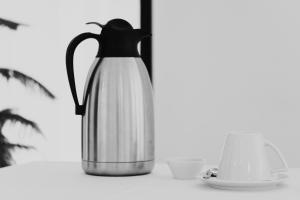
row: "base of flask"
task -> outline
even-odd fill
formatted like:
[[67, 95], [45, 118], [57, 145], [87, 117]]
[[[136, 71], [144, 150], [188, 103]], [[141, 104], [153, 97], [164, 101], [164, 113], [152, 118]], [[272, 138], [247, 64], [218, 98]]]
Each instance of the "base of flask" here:
[[151, 173], [152, 170], [154, 166], [154, 160], [150, 160], [148, 161], [127, 162], [102, 162], [86, 161], [82, 161], [82, 167], [86, 174], [92, 175], [105, 176], [126, 176], [143, 175]]

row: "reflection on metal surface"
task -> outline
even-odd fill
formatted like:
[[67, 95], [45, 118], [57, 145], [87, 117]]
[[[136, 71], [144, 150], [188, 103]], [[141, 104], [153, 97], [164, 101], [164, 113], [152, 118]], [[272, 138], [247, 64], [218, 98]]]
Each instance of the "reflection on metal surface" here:
[[[140, 58], [136, 57], [104, 57], [100, 64], [96, 60], [91, 68], [86, 84], [87, 85], [91, 72], [96, 69], [95, 76], [88, 96], [86, 112], [82, 119], [82, 149], [83, 169], [89, 169], [88, 173], [102, 174], [104, 175], [108, 173], [122, 175], [142, 174], [150, 172], [153, 167], [154, 153], [154, 122], [152, 89], [149, 77], [145, 66]], [[94, 165], [90, 164], [94, 162]]]

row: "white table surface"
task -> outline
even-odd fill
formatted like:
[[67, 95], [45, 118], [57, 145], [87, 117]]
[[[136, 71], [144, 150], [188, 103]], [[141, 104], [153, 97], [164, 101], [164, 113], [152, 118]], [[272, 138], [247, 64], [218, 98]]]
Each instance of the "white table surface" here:
[[258, 199], [265, 200], [283, 200], [294, 199], [300, 200], [300, 168], [294, 168], [289, 170], [289, 178], [285, 184], [275, 189], [259, 191], [236, 191], [218, 190], [210, 188], [202, 183], [201, 180], [174, 180], [166, 164], [157, 164], [153, 172], [149, 175], [126, 177], [105, 177], [85, 175], [81, 169], [80, 163], [62, 162], [37, 162], [28, 164], [9, 167], [0, 169], [0, 199], [7, 200], [81, 200], [108, 200], [112, 199], [133, 200], [143, 200], [148, 199], [155, 200], [159, 199], [172, 200], [180, 199], [189, 200], [197, 199], [198, 200], [204, 199], [213, 200], [236, 200], [254, 200]]

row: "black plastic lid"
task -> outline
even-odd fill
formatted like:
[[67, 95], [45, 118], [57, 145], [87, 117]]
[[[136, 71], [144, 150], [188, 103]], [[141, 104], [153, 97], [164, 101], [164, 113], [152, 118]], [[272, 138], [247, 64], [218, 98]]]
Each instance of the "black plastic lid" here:
[[145, 37], [151, 35], [142, 32], [141, 29], [133, 29], [130, 23], [122, 19], [113, 19], [108, 22], [104, 25], [94, 22], [87, 23], [90, 24], [96, 24], [103, 28], [99, 37], [100, 44], [100, 48], [97, 56], [100, 57], [140, 57], [137, 47], [138, 42]]

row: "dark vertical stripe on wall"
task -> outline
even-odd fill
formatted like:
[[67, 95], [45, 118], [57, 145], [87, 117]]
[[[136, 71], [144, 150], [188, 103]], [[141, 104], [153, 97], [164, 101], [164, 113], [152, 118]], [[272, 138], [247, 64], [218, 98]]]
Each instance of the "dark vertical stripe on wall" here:
[[[141, 20], [140, 18], [141, 25], [141, 29], [148, 33], [151, 33], [152, 35], [152, 0], [141, 0], [141, 6], [140, 4], [141, 10]], [[148, 37], [144, 39], [143, 39], [141, 43], [141, 56], [147, 68], [151, 80], [152, 82], [152, 37]]]

